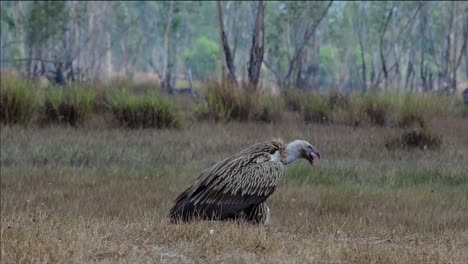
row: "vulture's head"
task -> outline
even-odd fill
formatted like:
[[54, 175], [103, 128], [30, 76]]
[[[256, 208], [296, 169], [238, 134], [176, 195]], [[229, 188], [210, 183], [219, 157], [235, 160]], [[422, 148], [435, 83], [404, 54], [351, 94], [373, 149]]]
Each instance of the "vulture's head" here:
[[313, 165], [315, 160], [320, 158], [320, 152], [311, 144], [308, 141], [304, 140], [296, 140], [289, 143], [286, 148], [286, 164], [289, 164], [300, 158], [303, 158], [309, 161], [310, 164]]

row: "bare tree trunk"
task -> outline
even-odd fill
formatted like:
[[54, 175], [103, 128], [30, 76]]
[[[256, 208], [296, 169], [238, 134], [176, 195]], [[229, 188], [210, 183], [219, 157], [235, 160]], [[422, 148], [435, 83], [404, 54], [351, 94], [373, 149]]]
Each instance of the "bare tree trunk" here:
[[384, 55], [383, 45], [384, 37], [389, 22], [393, 14], [393, 8], [392, 8], [386, 19], [386, 20], [381, 31], [380, 38], [379, 47], [380, 45], [380, 54], [382, 66], [382, 68], [384, 76], [384, 88], [386, 91], [388, 84], [388, 69], [386, 63], [386, 59]]
[[[459, 67], [460, 67], [463, 56], [465, 55], [468, 48], [468, 17], [465, 17], [462, 27], [462, 45], [458, 54], [458, 57], [457, 54], [456, 45], [455, 45], [454, 52], [453, 64], [452, 69], [453, 73], [452, 82], [452, 87], [453, 91], [451, 92], [456, 92], [457, 78], [457, 74]], [[454, 43], [456, 44], [457, 42], [457, 34], [456, 34]]]
[[[365, 50], [364, 43], [364, 39], [363, 30], [364, 30], [363, 26], [364, 24], [361, 19], [365, 17], [364, 16], [359, 19], [358, 6], [358, 2], [355, 2], [356, 12], [356, 20], [357, 18], [356, 25], [356, 31], [358, 35], [358, 39], [361, 53], [361, 68], [362, 72], [363, 92], [364, 94], [367, 93], [368, 88], [367, 85], [367, 71], [365, 59], [365, 53], [364, 48]], [[364, 14], [364, 7], [363, 9], [362, 8]]]
[[220, 28], [220, 37], [224, 52], [229, 74], [228, 73], [228, 78], [230, 82], [232, 82], [237, 88], [237, 80], [235, 72], [235, 68], [233, 60], [233, 58], [229, 45], [226, 33], [225, 34], [224, 24], [224, 20], [220, 2], [219, 0], [217, 2], [217, 10]]
[[[368, 21], [367, 20], [368, 16], [367, 15], [366, 10], [363, 5], [361, 9], [362, 10], [361, 15], [362, 20], [361, 33], [360, 31], [361, 36], [358, 35], [359, 38], [361, 38], [363, 48], [367, 47], [369, 51], [370, 55], [370, 72], [369, 89], [375, 89], [378, 87], [380, 80], [380, 73], [378, 77], [376, 70], [376, 63], [377, 65], [375, 51], [373, 45], [373, 41], [369, 41], [371, 33], [369, 29]], [[366, 82], [364, 89], [365, 88], [369, 85]], [[367, 39], [367, 44], [366, 42]]]
[[[415, 52], [415, 51], [412, 45], [411, 48], [408, 60], [408, 64], [405, 79], [405, 90], [409, 89], [408, 88], [408, 85], [410, 85], [410, 81], [412, 77], [415, 73], [414, 70]], [[412, 83], [410, 89], [412, 92], [413, 88]]]
[[[25, 36], [24, 27], [23, 29], [24, 22], [20, 20], [22, 19], [24, 10], [23, 5], [23, 1], [15, 1], [14, 3], [14, 7], [15, 25], [16, 35], [19, 42], [18, 46], [19, 50], [18, 49], [19, 53], [18, 55], [21, 59], [25, 57], [25, 49], [26, 51], [25, 44]], [[25, 67], [21, 67], [22, 70]], [[4, 56], [4, 54], [1, 55]]]
[[306, 30], [305, 30], [303, 38], [301, 42], [296, 50], [294, 55], [290, 61], [288, 71], [284, 79], [284, 80], [287, 83], [283, 86], [290, 87], [291, 78], [293, 71], [298, 69], [299, 64], [299, 60], [302, 58], [305, 47], [309, 43], [317, 28], [328, 12], [329, 9], [333, 2], [334, 1], [329, 1], [328, 4], [320, 16], [307, 26]]
[[112, 59], [111, 40], [110, 30], [111, 29], [107, 28], [105, 34], [105, 53], [104, 62], [103, 73], [103, 77], [105, 80], [109, 80], [111, 78], [112, 72]]
[[280, 87], [281, 89], [282, 81], [281, 76], [279, 72], [274, 70], [270, 63], [267, 63], [269, 62], [265, 60], [263, 63], [265, 64], [266, 68], [270, 70], [273, 74], [275, 78], [276, 82], [279, 88]]
[[420, 76], [422, 84], [422, 89], [424, 93], [428, 90], [427, 77], [427, 67], [425, 64], [426, 39], [427, 15], [427, 7], [425, 3], [421, 2], [420, 1], [421, 8], [419, 26], [419, 31], [420, 37], [419, 35], [420, 43]]
[[456, 2], [452, 1], [451, 10], [450, 12], [448, 28], [446, 38], [446, 43], [444, 55], [445, 58], [444, 63], [443, 76], [445, 85], [444, 86], [444, 90], [446, 90], [446, 92], [450, 92], [451, 88], [451, 84], [452, 84], [450, 79], [451, 71], [451, 55], [452, 37], [454, 24], [455, 10], [455, 3]]
[[[140, 36], [137, 42], [137, 47], [135, 53], [132, 58], [131, 63], [132, 67], [130, 73], [131, 76], [133, 76], [137, 70], [137, 65], [136, 67], [137, 61], [137, 59], [142, 56], [143, 46], [144, 45], [143, 36]], [[144, 57], [144, 54], [143, 55]]]
[[163, 85], [164, 89], [169, 93], [171, 93], [173, 88], [171, 83], [172, 79], [172, 71], [173, 65], [171, 59], [172, 50], [171, 35], [172, 14], [173, 6], [173, 1], [170, 1], [169, 4], [168, 16], [166, 24], [165, 37], [165, 52], [166, 50], [165, 61], [164, 78]]
[[233, 31], [233, 43], [232, 58], [235, 63], [235, 61], [237, 48], [238, 48], [239, 39], [240, 31], [240, 27], [238, 22], [239, 16], [239, 7], [235, 5], [239, 4], [239, 2], [235, 1], [234, 2], [234, 19], [233, 17], [231, 26]]
[[468, 17], [466, 17], [463, 28], [464, 34], [464, 43], [465, 47], [464, 51], [465, 67], [465, 78], [467, 78], [468, 80], [468, 47], [466, 47], [468, 44], [467, 45], [468, 37]]
[[252, 37], [252, 44], [250, 54], [249, 66], [248, 69], [249, 83], [252, 89], [256, 89], [259, 81], [264, 52], [264, 14], [265, 4], [263, 0], [260, 0], [258, 4], [257, 14], [256, 19], [254, 31]]
[[32, 70], [33, 65], [33, 61], [32, 60], [33, 56], [33, 52], [34, 48], [32, 43], [29, 44], [28, 52], [27, 69], [27, 74], [29, 78], [31, 78], [33, 73], [33, 68]]
[[[393, 16], [392, 21], [392, 25], [391, 29], [393, 42], [393, 50], [395, 62], [395, 68], [394, 73], [395, 71], [395, 77], [396, 85], [393, 81], [393, 87], [399, 90], [401, 88], [400, 85], [401, 78], [400, 65], [400, 61], [401, 57], [400, 50], [398, 44], [396, 30], [397, 32], [396, 21], [396, 16]], [[392, 9], [393, 11], [393, 6]]]
[[84, 63], [87, 70], [86, 70], [85, 74], [93, 78], [93, 79], [97, 77], [96, 74], [97, 73], [96, 60], [95, 61], [97, 46], [99, 29], [98, 18], [96, 14], [102, 9], [100, 3], [92, 1], [87, 3], [88, 5], [89, 18], [88, 23], [88, 32], [89, 40], [87, 44], [87, 50]]

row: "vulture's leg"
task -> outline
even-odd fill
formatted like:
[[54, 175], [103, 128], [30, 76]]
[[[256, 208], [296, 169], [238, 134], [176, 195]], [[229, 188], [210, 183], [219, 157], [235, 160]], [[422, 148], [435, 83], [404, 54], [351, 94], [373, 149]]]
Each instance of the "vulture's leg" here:
[[270, 210], [265, 202], [259, 204], [250, 206], [250, 207], [244, 210], [244, 217], [243, 217], [246, 221], [251, 222], [257, 224], [261, 224], [268, 225], [270, 220]]

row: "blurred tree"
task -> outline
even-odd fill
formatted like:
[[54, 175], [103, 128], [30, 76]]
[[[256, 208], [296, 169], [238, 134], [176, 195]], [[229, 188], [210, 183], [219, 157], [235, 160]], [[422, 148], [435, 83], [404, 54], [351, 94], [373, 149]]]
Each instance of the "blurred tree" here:
[[[280, 87], [296, 87], [306, 89], [327, 89], [332, 86], [342, 89], [377, 89], [444, 90], [452, 93], [461, 81], [468, 79], [468, 3], [452, 1], [391, 1], [379, 2], [361, 1], [351, 2], [269, 1], [266, 8], [257, 1], [134, 1], [128, 2], [74, 1], [1, 1], [0, 68], [16, 68], [32, 76], [47, 75], [59, 82], [72, 81], [79, 78], [104, 79], [119, 74], [131, 78], [134, 72], [149, 71], [159, 76], [169, 92], [175, 85], [175, 80], [190, 67], [196, 78], [204, 79], [217, 76], [225, 63], [229, 72], [245, 81], [248, 77], [253, 85], [260, 80], [273, 81]], [[220, 60], [229, 62], [210, 64], [213, 57], [211, 51], [204, 57], [193, 52], [200, 48], [201, 38], [206, 45], [209, 41], [222, 44], [219, 52], [227, 51], [225, 43], [229, 46], [229, 55], [216, 56]], [[261, 29], [263, 20], [265, 25], [263, 34]], [[263, 62], [259, 59], [263, 49]], [[222, 43], [223, 30], [226, 42]]]
[[219, 46], [213, 41], [205, 37], [200, 37], [196, 42], [194, 48], [185, 53], [185, 67], [190, 69], [195, 79], [204, 80], [208, 77], [216, 70], [216, 66], [218, 59], [219, 50]]

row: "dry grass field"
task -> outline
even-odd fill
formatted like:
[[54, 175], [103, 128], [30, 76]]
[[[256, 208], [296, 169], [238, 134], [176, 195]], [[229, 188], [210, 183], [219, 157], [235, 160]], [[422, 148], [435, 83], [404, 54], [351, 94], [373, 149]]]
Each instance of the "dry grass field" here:
[[[94, 126], [75, 128], [61, 126], [35, 127], [1, 126], [1, 263], [468, 263], [468, 119], [448, 118], [433, 120], [430, 124], [436, 132], [442, 134], [442, 147], [437, 150], [387, 150], [384, 146], [386, 140], [401, 133], [401, 129], [378, 127], [353, 127], [337, 125], [306, 125], [293, 118], [277, 123], [197, 123], [181, 130], [131, 130]], [[166, 213], [175, 197], [196, 178], [203, 169], [255, 142], [267, 140], [277, 136], [287, 141], [299, 138], [307, 139], [321, 151], [322, 158], [312, 167], [303, 159], [289, 167], [281, 185], [269, 200], [272, 220], [269, 226], [253, 226], [233, 223], [199, 222], [178, 225], [168, 224]]]

